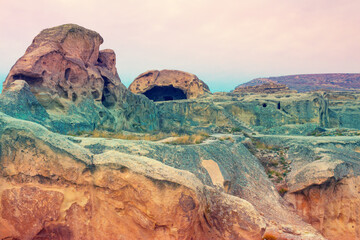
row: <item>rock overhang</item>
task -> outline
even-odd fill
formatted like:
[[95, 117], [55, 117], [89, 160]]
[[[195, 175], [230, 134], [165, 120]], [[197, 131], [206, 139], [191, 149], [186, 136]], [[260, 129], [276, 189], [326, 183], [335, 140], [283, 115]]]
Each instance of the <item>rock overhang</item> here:
[[157, 101], [164, 101], [184, 99], [194, 99], [199, 97], [210, 93], [210, 90], [208, 86], [194, 74], [176, 70], [150, 70], [139, 75], [133, 82], [129, 87], [129, 90], [134, 93], [139, 93], [143, 94], [152, 100]]

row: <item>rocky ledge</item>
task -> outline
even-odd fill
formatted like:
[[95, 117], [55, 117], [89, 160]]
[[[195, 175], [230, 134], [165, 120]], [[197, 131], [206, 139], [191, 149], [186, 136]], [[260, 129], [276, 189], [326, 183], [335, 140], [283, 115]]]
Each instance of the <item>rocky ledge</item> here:
[[264, 84], [252, 86], [239, 86], [232, 92], [235, 93], [255, 93], [262, 94], [281, 93], [289, 93], [291, 92], [288, 87], [284, 84], [278, 84], [274, 82], [270, 82], [271, 81], [264, 83]]

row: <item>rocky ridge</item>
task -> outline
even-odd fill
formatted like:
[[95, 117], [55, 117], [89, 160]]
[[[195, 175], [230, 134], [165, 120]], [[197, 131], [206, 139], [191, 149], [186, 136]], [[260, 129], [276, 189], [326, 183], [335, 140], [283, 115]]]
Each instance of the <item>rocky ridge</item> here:
[[237, 88], [241, 86], [245, 87], [248, 86], [254, 86], [259, 85], [270, 82], [280, 84], [284, 84], [288, 86], [291, 90], [295, 90], [299, 92], [305, 92], [318, 90], [322, 90], [343, 91], [356, 90], [360, 89], [360, 74], [354, 73], [355, 74], [341, 73], [334, 73], [332, 74], [308, 74], [294, 75], [254, 79], [246, 83], [239, 85]]
[[272, 82], [268, 81], [270, 82], [266, 82], [260, 85], [250, 86], [245, 86], [239, 85], [241, 86], [236, 87], [233, 93], [255, 93], [262, 94], [281, 93], [290, 93], [289, 88], [284, 84], [279, 84]]

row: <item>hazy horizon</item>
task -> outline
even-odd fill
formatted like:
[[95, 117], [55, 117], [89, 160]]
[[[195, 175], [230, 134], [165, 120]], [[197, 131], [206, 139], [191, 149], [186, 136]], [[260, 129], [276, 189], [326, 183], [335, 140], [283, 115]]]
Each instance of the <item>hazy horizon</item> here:
[[69, 0], [49, 1], [40, 0], [30, 1], [11, 1], [0, 0], [3, 12], [0, 18], [1, 33], [0, 58], [0, 80], [3, 81], [16, 60], [22, 56], [34, 37], [43, 29], [67, 23], [74, 23], [97, 32], [104, 38], [104, 44], [99, 47], [103, 49], [110, 48], [116, 52], [118, 72], [123, 83], [127, 86], [140, 74], [150, 69], [174, 69], [193, 73], [208, 84], [212, 91], [230, 91], [240, 84], [256, 78], [300, 74], [335, 73], [359, 73], [360, 57], [357, 53], [360, 49], [360, 31], [357, 27], [360, 17], [357, 13], [360, 6], [360, 1], [346, 0], [340, 2], [331, 0], [307, 1], [297, 2], [282, 0], [276, 2], [264, 0], [240, 1], [232, 0], [220, 2], [211, 0], [178, 0], [170, 1], [160, 0], [146, 1], [134, 0], [130, 2], [124, 1], [106, 1], [99, 5], [97, 1], [79, 1], [73, 2]]

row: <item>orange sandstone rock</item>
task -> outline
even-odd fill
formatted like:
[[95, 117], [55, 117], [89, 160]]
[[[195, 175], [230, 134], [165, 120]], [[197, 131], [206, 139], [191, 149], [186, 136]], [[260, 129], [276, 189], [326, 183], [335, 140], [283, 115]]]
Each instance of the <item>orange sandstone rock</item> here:
[[176, 70], [152, 70], [141, 74], [134, 80], [129, 87], [129, 90], [135, 93], [141, 93], [145, 95], [149, 98], [156, 101], [163, 100], [190, 99], [196, 98], [207, 93], [210, 93], [209, 87], [195, 75], [188, 73]]

